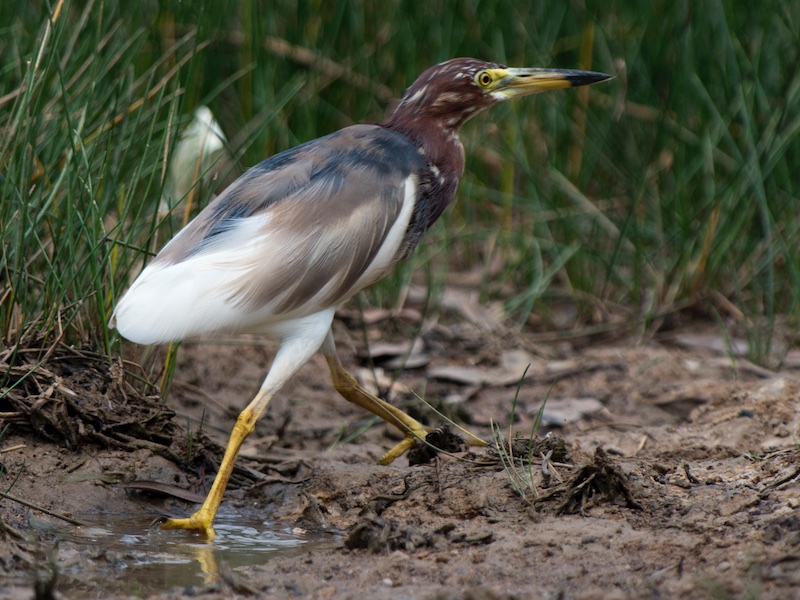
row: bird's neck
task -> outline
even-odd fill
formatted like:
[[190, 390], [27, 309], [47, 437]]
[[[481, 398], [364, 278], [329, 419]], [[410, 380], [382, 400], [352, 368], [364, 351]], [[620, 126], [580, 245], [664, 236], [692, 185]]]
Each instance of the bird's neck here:
[[386, 128], [403, 134], [415, 144], [428, 163], [434, 167], [444, 180], [457, 186], [464, 169], [464, 150], [459, 135], [460, 123], [450, 126], [444, 121], [438, 119], [428, 118], [424, 115], [416, 114], [404, 118], [396, 113], [382, 124]]
[[448, 127], [444, 124], [415, 115], [416, 119], [388, 119], [383, 126], [403, 135], [416, 145], [426, 164], [419, 174], [419, 194], [407, 235], [408, 245], [400, 254], [407, 255], [412, 250], [424, 233], [441, 215], [454, 198], [464, 167], [464, 151], [460, 140], [458, 127]]

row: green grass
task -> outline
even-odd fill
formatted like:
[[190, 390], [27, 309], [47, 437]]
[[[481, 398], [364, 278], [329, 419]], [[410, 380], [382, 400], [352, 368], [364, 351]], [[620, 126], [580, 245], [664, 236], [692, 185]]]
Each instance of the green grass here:
[[[485, 268], [484, 299], [496, 299], [509, 284], [514, 293], [502, 295], [513, 321], [524, 327], [532, 311], [547, 318], [550, 301], [566, 298], [578, 308], [576, 327], [610, 311], [620, 312], [645, 335], [654, 332], [668, 313], [689, 305], [712, 315], [722, 308], [712, 298], [726, 298], [741, 311], [753, 358], [763, 363], [771, 353], [777, 325], [794, 335], [800, 295], [800, 213], [797, 209], [800, 165], [800, 10], [798, 3], [670, 2], [414, 2], [349, 3], [297, 2], [66, 2], [52, 27], [46, 17], [54, 4], [14, 0], [0, 3], [0, 332], [7, 346], [55, 340], [114, 353], [115, 337], [104, 326], [115, 300], [147, 258], [172, 233], [172, 220], [158, 222], [158, 204], [179, 131], [199, 103], [211, 106], [242, 168], [271, 154], [355, 122], [381, 120], [390, 102], [427, 66], [454, 56], [472, 55], [516, 65], [588, 68], [614, 73], [617, 80], [591, 89], [551, 93], [499, 107], [467, 124], [463, 133], [468, 167], [455, 205], [431, 232], [412, 261], [366, 295], [370, 303], [390, 304], [415, 271], [440, 287], [450, 269]], [[499, 257], [502, 273], [489, 275], [487, 264]]]
[[509, 419], [509, 428], [507, 437], [503, 437], [503, 432], [497, 423], [492, 422], [492, 444], [514, 490], [527, 504], [532, 505], [535, 499], [540, 498], [540, 493], [537, 483], [539, 476], [534, 470], [534, 462], [538, 460], [538, 465], [541, 469], [546, 459], [534, 455], [534, 444], [536, 440], [536, 434], [541, 426], [547, 399], [545, 398], [535, 416], [528, 436], [526, 452], [521, 456], [514, 456], [514, 449], [515, 435], [513, 429], [519, 395], [526, 375], [530, 365], [527, 366], [520, 379], [512, 403]]

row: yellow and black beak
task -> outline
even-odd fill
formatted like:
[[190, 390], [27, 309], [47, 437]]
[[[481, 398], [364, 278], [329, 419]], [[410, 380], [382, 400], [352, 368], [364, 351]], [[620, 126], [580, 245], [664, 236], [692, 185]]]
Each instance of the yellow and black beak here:
[[497, 68], [483, 70], [475, 76], [476, 84], [497, 100], [502, 100], [558, 89], [588, 85], [611, 79], [612, 75], [596, 72], [575, 70], [536, 68]]

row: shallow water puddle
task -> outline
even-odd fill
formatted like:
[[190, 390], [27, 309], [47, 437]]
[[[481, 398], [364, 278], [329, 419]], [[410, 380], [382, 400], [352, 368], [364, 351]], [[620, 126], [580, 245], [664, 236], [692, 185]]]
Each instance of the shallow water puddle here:
[[235, 572], [238, 567], [263, 564], [273, 557], [290, 553], [305, 554], [313, 549], [331, 543], [331, 538], [270, 522], [257, 517], [231, 513], [218, 515], [215, 524], [216, 538], [209, 542], [197, 534], [161, 530], [152, 524], [152, 519], [125, 515], [81, 516], [80, 520], [94, 524], [63, 533], [58, 555], [58, 590], [67, 593], [107, 591], [123, 589], [133, 595], [147, 595], [177, 588], [201, 587], [218, 581], [222, 571]]

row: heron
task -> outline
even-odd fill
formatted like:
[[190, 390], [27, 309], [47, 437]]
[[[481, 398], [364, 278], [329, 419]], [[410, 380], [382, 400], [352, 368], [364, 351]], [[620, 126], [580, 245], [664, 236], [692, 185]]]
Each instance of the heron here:
[[369, 392], [341, 365], [331, 330], [335, 309], [356, 293], [388, 274], [395, 265], [413, 251], [422, 237], [453, 200], [466, 162], [459, 132], [465, 122], [487, 108], [510, 99], [556, 89], [588, 85], [610, 79], [608, 74], [579, 70], [510, 67], [472, 58], [455, 58], [429, 68], [417, 78], [388, 117], [379, 124], [356, 124], [279, 153], [250, 168], [208, 205], [150, 261], [116, 305], [110, 323], [126, 339], [141, 344], [157, 344], [216, 334], [258, 333], [274, 339], [280, 344], [267, 374], [254, 398], [237, 417], [214, 482], [202, 506], [189, 517], [166, 519], [161, 528], [197, 531], [214, 538], [213, 523], [241, 446], [276, 393], [315, 354], [321, 351], [329, 368], [334, 388], [348, 401], [362, 407], [400, 430], [405, 437], [379, 460], [387, 465], [410, 449], [417, 439], [424, 440], [429, 429], [406, 413]]

